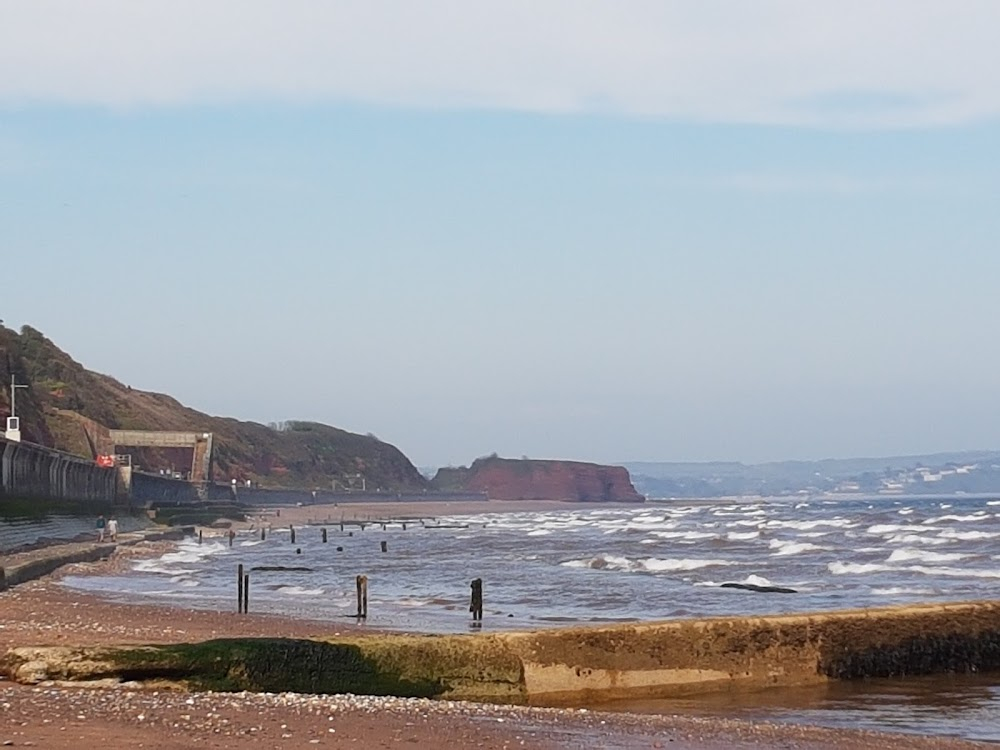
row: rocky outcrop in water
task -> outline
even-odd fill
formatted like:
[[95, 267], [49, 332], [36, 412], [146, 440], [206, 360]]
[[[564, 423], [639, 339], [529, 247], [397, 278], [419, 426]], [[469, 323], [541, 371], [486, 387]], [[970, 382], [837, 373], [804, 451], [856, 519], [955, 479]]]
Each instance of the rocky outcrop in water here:
[[488, 493], [490, 499], [507, 500], [552, 500], [582, 502], [644, 502], [645, 498], [635, 490], [627, 470], [622, 467], [564, 460], [506, 459], [493, 456], [477, 459], [470, 467], [443, 468], [438, 471], [432, 483], [437, 489]]

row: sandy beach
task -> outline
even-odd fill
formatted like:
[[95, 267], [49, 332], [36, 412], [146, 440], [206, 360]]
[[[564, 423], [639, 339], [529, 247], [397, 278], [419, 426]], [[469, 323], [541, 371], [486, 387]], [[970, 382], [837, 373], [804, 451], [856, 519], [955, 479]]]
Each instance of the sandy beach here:
[[[472, 748], [674, 748], [714, 750], [724, 748], [881, 748], [956, 750], [990, 745], [943, 738], [931, 738], [690, 717], [618, 714], [571, 709], [546, 709], [362, 696], [182, 693], [123, 685], [92, 687], [51, 685], [29, 687], [0, 682], [0, 743], [61, 749], [96, 746], [100, 743], [163, 750], [198, 747], [215, 748], [393, 747], [399, 744], [445, 750]], [[127, 570], [138, 557], [157, 556], [170, 549], [169, 543], [155, 542], [120, 548], [108, 561], [69, 565], [54, 574], [0, 593], [0, 653], [17, 646], [167, 643], [226, 637], [304, 637], [338, 633], [358, 627], [351, 621], [333, 624], [265, 615], [238, 616], [230, 612], [192, 611], [152, 605], [110, 602], [60, 586], [60, 577]], [[468, 513], [566, 508], [566, 504], [531, 503], [381, 504], [284, 508], [270, 522], [297, 525], [313, 520], [339, 519], [342, 510], [345, 520], [428, 517]], [[217, 528], [205, 533], [224, 534]]]

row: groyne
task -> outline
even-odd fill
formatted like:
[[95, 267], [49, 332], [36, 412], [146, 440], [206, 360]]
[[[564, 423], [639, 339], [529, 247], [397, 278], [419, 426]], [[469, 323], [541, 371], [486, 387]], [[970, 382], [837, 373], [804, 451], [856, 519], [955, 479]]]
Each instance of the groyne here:
[[550, 705], [595, 703], [613, 699], [679, 696], [702, 692], [744, 690], [813, 684], [830, 680], [992, 670], [1000, 668], [1000, 602], [990, 601], [750, 618], [723, 618], [525, 632], [459, 635], [419, 635], [385, 634], [313, 639], [233, 639], [155, 647], [85, 648], [24, 648], [11, 650], [0, 661], [0, 673], [27, 684], [48, 680], [149, 680], [217, 690], [284, 691], [412, 696]]
[[115, 502], [117, 477], [115, 469], [99, 467], [92, 461], [34, 444], [23, 442], [14, 442], [0, 438], [0, 501], [7, 499], [59, 501], [70, 501], [100, 505], [110, 505]]
[[488, 501], [487, 492], [471, 491], [341, 491], [246, 487], [238, 485], [210, 485], [208, 496], [210, 500], [235, 502], [243, 506], [262, 508], [304, 505], [328, 504], [422, 502], [453, 502]]

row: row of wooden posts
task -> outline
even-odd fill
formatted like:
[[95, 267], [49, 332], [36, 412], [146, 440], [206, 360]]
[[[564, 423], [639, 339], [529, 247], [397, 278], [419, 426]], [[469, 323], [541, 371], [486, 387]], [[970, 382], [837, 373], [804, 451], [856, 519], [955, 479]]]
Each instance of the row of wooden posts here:
[[[239, 564], [237, 568], [237, 598], [238, 614], [249, 614], [249, 601], [250, 579], [249, 573], [245, 572], [244, 564]], [[483, 599], [482, 578], [476, 578], [471, 583], [471, 598], [469, 610], [472, 614], [473, 622], [481, 623], [483, 616]], [[364, 575], [356, 575], [357, 607], [356, 617], [366, 620], [368, 612], [368, 577]]]
[[[228, 534], [229, 547], [233, 547], [236, 534], [231, 528]], [[296, 541], [296, 532], [293, 526], [289, 525], [290, 535], [290, 543], [294, 544]], [[321, 537], [322, 543], [328, 543], [328, 533], [326, 528], [321, 528]], [[382, 552], [387, 552], [388, 546], [387, 541], [380, 542]], [[264, 526], [260, 530], [260, 539], [263, 541], [266, 537], [266, 532]], [[203, 530], [199, 530], [198, 535], [198, 543], [203, 544]], [[341, 531], [343, 531], [343, 524], [341, 524]], [[353, 536], [353, 532], [349, 532], [349, 535]]]
[[[290, 543], [294, 544], [296, 541], [296, 532], [293, 526], [289, 524], [290, 538]], [[229, 546], [232, 547], [236, 536], [236, 532], [230, 528], [228, 535]], [[321, 529], [321, 539], [322, 543], [328, 543], [328, 532], [325, 527]], [[266, 539], [266, 528], [261, 526], [260, 533], [260, 538], [262, 542]], [[203, 544], [203, 530], [199, 530], [198, 535], [198, 543]], [[381, 542], [383, 552], [387, 551], [387, 542]], [[340, 523], [340, 530], [344, 531], [344, 524]], [[383, 530], [387, 527], [383, 522], [382, 526]], [[353, 532], [348, 532], [350, 536], [353, 536]], [[407, 526], [403, 524], [404, 530]]]

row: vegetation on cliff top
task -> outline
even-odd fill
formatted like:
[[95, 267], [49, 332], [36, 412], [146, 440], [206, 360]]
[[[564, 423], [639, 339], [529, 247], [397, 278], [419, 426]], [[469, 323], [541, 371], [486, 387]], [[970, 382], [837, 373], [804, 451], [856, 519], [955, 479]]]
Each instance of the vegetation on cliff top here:
[[[319, 423], [296, 421], [282, 423], [280, 430], [257, 423], [207, 415], [187, 407], [168, 395], [136, 390], [108, 376], [89, 371], [35, 329], [25, 325], [19, 333], [0, 325], [0, 376], [4, 385], [9, 384], [11, 375], [30, 387], [17, 392], [17, 410], [24, 439], [90, 458], [93, 451], [85, 429], [97, 425], [110, 429], [124, 429], [213, 432], [216, 480], [252, 480], [264, 486], [293, 486], [311, 488], [358, 486], [362, 476], [368, 490], [425, 489], [429, 483], [397, 448], [370, 435], [360, 435]], [[190, 463], [190, 457], [172, 456], [170, 452], [145, 450], [139, 453], [147, 468], [168, 468], [162, 463], [176, 460], [179, 466]], [[9, 415], [9, 389], [4, 386], [0, 400], [0, 418]]]

